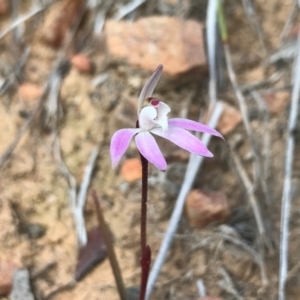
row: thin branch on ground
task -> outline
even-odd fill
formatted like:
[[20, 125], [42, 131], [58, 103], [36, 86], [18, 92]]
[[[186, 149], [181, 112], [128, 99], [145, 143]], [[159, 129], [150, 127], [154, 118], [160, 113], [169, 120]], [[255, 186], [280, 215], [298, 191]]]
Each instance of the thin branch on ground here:
[[265, 263], [263, 259], [260, 254], [255, 251], [243, 241], [237, 238], [235, 238], [226, 234], [222, 233], [221, 232], [220, 237], [226, 241], [230, 242], [241, 248], [250, 254], [253, 258], [255, 263], [259, 266], [261, 275], [262, 284], [263, 288], [266, 288], [269, 284], [269, 280], [268, 280], [266, 268]]
[[[170, 222], [161, 245], [158, 254], [151, 270], [149, 276], [145, 300], [149, 299], [162, 266], [165, 261], [168, 252], [172, 242], [178, 226], [182, 213], [186, 197], [190, 190], [197, 174], [203, 161], [203, 157], [191, 154], [186, 173], [184, 181], [177, 199], [176, 204], [171, 217]], [[223, 105], [219, 102], [217, 102], [214, 108], [210, 119], [208, 124], [212, 129], [216, 127], [223, 110]], [[206, 147], [209, 143], [211, 136], [207, 134], [204, 134], [202, 140], [203, 143]]]
[[234, 296], [235, 299], [239, 300], [243, 300], [244, 298], [240, 295], [236, 289], [230, 276], [227, 272], [223, 267], [219, 267], [219, 273], [223, 278], [223, 280], [218, 281], [218, 285], [225, 291], [233, 296]]
[[21, 72], [25, 64], [30, 53], [30, 47], [26, 47], [23, 52], [20, 58], [15, 64], [12, 68], [11, 72], [0, 85], [0, 96], [4, 94], [10, 86], [14, 84], [17, 81], [21, 74]]
[[292, 81], [293, 88], [292, 90], [290, 112], [287, 131], [285, 161], [285, 168], [283, 190], [282, 200], [281, 221], [280, 251], [279, 285], [279, 300], [285, 300], [285, 290], [288, 268], [288, 247], [289, 225], [290, 216], [291, 196], [291, 190], [292, 184], [291, 184], [294, 159], [294, 150], [295, 146], [294, 131], [297, 125], [297, 121], [299, 109], [300, 80], [300, 33], [298, 36], [297, 46], [298, 52], [295, 58], [294, 69], [293, 68]]
[[291, 30], [292, 27], [295, 20], [297, 16], [298, 10], [298, 6], [296, 1], [294, 1], [293, 6], [287, 19], [284, 26], [279, 38], [279, 45], [283, 43], [283, 42], [286, 38]]
[[237, 82], [235, 73], [232, 64], [231, 55], [230, 50], [228, 44], [224, 44], [224, 49], [227, 67], [228, 72], [231, 83], [237, 98], [243, 121], [249, 141], [254, 155], [254, 159], [255, 167], [260, 177], [260, 181], [266, 200], [266, 201], [269, 206], [271, 202], [265, 175], [264, 170], [262, 167], [262, 158], [256, 141], [251, 128], [249, 119], [248, 114], [246, 102], [242, 92]]
[[253, 185], [250, 180], [235, 150], [233, 145], [231, 145], [231, 155], [233, 160], [234, 166], [236, 169], [243, 184], [246, 191], [248, 200], [253, 212], [256, 222], [260, 239], [260, 241], [263, 241], [269, 247], [271, 247], [271, 244], [269, 240], [266, 235], [266, 232], [263, 220], [258, 202], [254, 193], [254, 190]]

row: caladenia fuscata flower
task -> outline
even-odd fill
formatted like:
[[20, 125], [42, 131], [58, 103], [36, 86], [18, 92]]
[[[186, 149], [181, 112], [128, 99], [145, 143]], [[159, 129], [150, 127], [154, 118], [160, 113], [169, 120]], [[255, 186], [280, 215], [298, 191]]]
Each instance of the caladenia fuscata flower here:
[[[113, 168], [118, 164], [128, 147], [132, 138], [134, 138], [141, 157], [142, 173], [141, 224], [141, 266], [142, 270], [140, 292], [139, 300], [144, 300], [151, 261], [151, 251], [150, 247], [147, 243], [146, 233], [147, 223], [147, 201], [148, 179], [148, 162], [152, 163], [159, 169], [164, 171], [167, 167], [166, 162], [154, 138], [155, 135], [162, 137], [169, 140], [185, 150], [195, 154], [207, 157], [212, 157], [213, 155], [200, 140], [187, 130], [202, 132], [217, 136], [222, 138], [221, 134], [215, 130], [203, 124], [191, 120], [180, 118], [174, 118], [168, 119], [168, 114], [171, 110], [167, 104], [157, 99], [152, 97], [154, 89], [157, 84], [163, 69], [161, 64], [146, 83], [142, 90], [138, 100], [137, 111], [137, 128], [133, 128], [121, 129], [114, 133], [111, 142], [110, 151]], [[149, 102], [146, 106], [142, 107], [145, 101]]]
[[[135, 142], [140, 153], [151, 163], [161, 170], [166, 170], [167, 166], [166, 162], [153, 136], [156, 135], [169, 140], [180, 147], [192, 153], [206, 157], [213, 157], [213, 155], [200, 140], [187, 130], [206, 133], [223, 138], [219, 132], [205, 125], [188, 119], [180, 118], [174, 118], [168, 119], [167, 115], [171, 110], [167, 104], [155, 98], [152, 98], [153, 91], [161, 75], [163, 68], [161, 64], [144, 86], [139, 97], [138, 104], [138, 128], [130, 128], [118, 130], [113, 136], [111, 142], [110, 151], [113, 168], [117, 165], [127, 149], [132, 138], [135, 137]], [[142, 108], [142, 104], [147, 101], [148, 105]]]

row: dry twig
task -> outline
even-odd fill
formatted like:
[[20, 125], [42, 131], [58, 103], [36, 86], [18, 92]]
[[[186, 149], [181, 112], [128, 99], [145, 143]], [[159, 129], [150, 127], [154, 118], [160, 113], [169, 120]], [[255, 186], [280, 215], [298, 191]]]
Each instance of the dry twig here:
[[208, 4], [206, 22], [206, 34], [207, 46], [208, 50], [207, 50], [209, 69], [209, 76], [210, 74], [209, 83], [209, 97], [211, 105], [215, 104], [217, 100], [217, 80], [216, 57], [216, 50], [217, 28], [217, 10], [218, 0], [209, 0]]

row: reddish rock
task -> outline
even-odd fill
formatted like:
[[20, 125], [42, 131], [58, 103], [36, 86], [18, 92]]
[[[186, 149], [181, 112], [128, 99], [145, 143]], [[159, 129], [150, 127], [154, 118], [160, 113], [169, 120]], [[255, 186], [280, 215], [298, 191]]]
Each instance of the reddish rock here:
[[188, 196], [186, 202], [186, 212], [189, 222], [192, 227], [199, 228], [203, 228], [212, 223], [220, 223], [224, 222], [229, 218], [230, 212], [226, 197], [223, 193], [211, 191], [205, 191], [198, 189], [191, 191]]
[[274, 114], [278, 114], [283, 111], [290, 101], [290, 97], [291, 97], [290, 93], [286, 91], [279, 91], [275, 93], [268, 93], [264, 95], [264, 99], [267, 107], [270, 112]]
[[141, 164], [140, 159], [136, 158], [131, 158], [133, 159], [128, 159], [122, 164], [121, 171], [121, 176], [128, 182], [133, 182], [141, 178], [142, 176]]
[[92, 69], [92, 65], [91, 62], [87, 56], [83, 54], [77, 54], [73, 56], [71, 60], [72, 65], [79, 71], [85, 73], [90, 73]]
[[44, 91], [43, 87], [40, 86], [35, 84], [29, 83], [23, 83], [23, 84], [19, 86], [19, 88], [18, 93], [21, 99], [29, 103], [34, 102], [39, 99], [42, 95]]
[[224, 109], [218, 125], [217, 127], [218, 131], [224, 135], [228, 134], [229, 133], [234, 130], [237, 125], [241, 122], [242, 118], [241, 113], [234, 107], [226, 103], [223, 103], [224, 107]]
[[7, 14], [9, 8], [7, 0], [0, 0], [0, 15], [4, 15]]
[[11, 290], [12, 286], [14, 271], [20, 267], [15, 263], [9, 260], [3, 261], [5, 260], [0, 260], [0, 296], [5, 296], [9, 294]]
[[43, 28], [41, 32], [41, 39], [48, 45], [54, 48], [59, 48], [63, 43], [67, 34], [72, 27], [77, 22], [78, 18], [84, 9], [85, 5], [85, 0], [65, 0], [63, 1], [59, 1], [50, 7], [49, 12], [50, 11], [47, 15]]
[[182, 20], [172, 17], [159, 17], [142, 18], [135, 22], [121, 22], [110, 20], [106, 22], [105, 29], [107, 48], [108, 52], [112, 59], [119, 60], [123, 60], [130, 64], [149, 71], [153, 72], [161, 62], [164, 66], [164, 72], [172, 76], [184, 73], [193, 69], [201, 69], [206, 68], [206, 59], [203, 38], [203, 31], [202, 24], [192, 20]]

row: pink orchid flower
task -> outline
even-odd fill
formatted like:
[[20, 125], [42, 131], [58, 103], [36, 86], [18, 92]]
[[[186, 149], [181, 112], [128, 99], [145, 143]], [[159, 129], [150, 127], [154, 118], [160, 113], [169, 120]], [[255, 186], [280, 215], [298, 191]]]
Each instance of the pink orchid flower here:
[[[167, 164], [152, 134], [162, 137], [169, 140], [180, 147], [192, 153], [207, 157], [213, 157], [213, 155], [200, 140], [186, 130], [196, 131], [206, 133], [223, 138], [221, 134], [215, 130], [203, 124], [190, 120], [182, 118], [174, 118], [168, 119], [167, 115], [171, 110], [169, 106], [156, 98], [152, 98], [153, 91], [161, 75], [163, 68], [161, 64], [147, 82], [143, 88], [139, 97], [138, 104], [138, 120], [139, 128], [132, 128], [122, 129], [115, 132], [112, 138], [110, 148], [110, 152], [113, 169], [117, 165], [128, 147], [131, 140], [134, 136], [137, 147], [141, 154], [151, 163], [161, 170], [166, 170]], [[150, 105], [141, 108], [142, 104], [146, 99]]]

